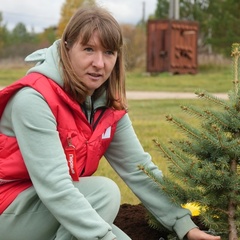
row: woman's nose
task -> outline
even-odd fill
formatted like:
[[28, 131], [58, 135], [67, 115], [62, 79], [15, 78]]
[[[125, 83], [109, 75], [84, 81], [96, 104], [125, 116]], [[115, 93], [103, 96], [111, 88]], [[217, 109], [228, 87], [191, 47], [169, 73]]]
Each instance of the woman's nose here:
[[99, 68], [103, 68], [104, 66], [104, 57], [102, 52], [96, 52], [98, 53], [94, 54], [93, 62], [93, 66]]

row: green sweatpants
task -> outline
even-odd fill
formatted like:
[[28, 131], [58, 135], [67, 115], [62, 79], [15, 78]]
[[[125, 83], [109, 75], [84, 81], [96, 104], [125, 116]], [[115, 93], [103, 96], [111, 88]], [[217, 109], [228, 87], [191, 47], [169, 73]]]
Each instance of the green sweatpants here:
[[[55, 218], [49, 211], [41, 201], [36, 193], [35, 189], [31, 187], [20, 194], [8, 208], [0, 216], [0, 239], [3, 240], [76, 240], [76, 238], [69, 233]], [[128, 236], [116, 226], [112, 224], [119, 210], [120, 196], [118, 188], [112, 184], [113, 188], [107, 188], [104, 192], [100, 185], [104, 184], [104, 181], [108, 182], [112, 181], [106, 178], [93, 176], [95, 177], [83, 177], [80, 182], [78, 182], [74, 185], [77, 187], [90, 203], [94, 209], [96, 209], [99, 215], [112, 226], [113, 232], [117, 237], [118, 240], [131, 240]], [[113, 201], [113, 195], [116, 196], [116, 201]], [[111, 203], [111, 211], [107, 210]], [[115, 211], [112, 211], [113, 205], [115, 205]], [[103, 202], [107, 204], [102, 204]]]

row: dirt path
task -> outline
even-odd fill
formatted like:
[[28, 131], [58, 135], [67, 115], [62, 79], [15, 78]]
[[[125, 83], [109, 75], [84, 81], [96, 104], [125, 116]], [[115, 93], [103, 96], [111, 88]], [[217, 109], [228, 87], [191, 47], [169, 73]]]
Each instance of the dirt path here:
[[[159, 99], [193, 99], [198, 97], [193, 93], [173, 92], [163, 92], [153, 91], [149, 92], [141, 91], [127, 91], [127, 98], [130, 100], [140, 100]], [[217, 93], [213, 95], [223, 99], [227, 99], [227, 94], [221, 93]], [[0, 86], [0, 90], [4, 88]]]
[[[193, 99], [198, 97], [193, 93], [174, 92], [152, 92], [134, 91], [128, 91], [127, 94], [127, 98], [130, 99], [135, 100], [154, 99]], [[227, 94], [219, 93], [217, 93], [213, 95], [223, 99], [227, 99]]]

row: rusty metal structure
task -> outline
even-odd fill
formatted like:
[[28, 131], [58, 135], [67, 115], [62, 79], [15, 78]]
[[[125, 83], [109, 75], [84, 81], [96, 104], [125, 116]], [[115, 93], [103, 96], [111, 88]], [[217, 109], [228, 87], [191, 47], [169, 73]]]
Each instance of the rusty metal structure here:
[[171, 20], [149, 20], [147, 24], [147, 71], [151, 73], [164, 72], [170, 72], [174, 74], [183, 74], [187, 73], [196, 74], [198, 66], [197, 61], [197, 51], [198, 29], [198, 23], [193, 21]]

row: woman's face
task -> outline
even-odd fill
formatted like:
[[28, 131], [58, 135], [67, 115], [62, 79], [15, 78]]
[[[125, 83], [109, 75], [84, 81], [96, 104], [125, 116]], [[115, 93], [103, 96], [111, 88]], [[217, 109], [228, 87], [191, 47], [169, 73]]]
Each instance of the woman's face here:
[[106, 49], [101, 45], [98, 33], [96, 30], [91, 37], [86, 45], [82, 45], [81, 38], [69, 49], [69, 54], [70, 60], [74, 70], [81, 80], [89, 90], [89, 95], [92, 95], [94, 91], [102, 85], [109, 77], [115, 65], [117, 58], [117, 52], [110, 49]]

